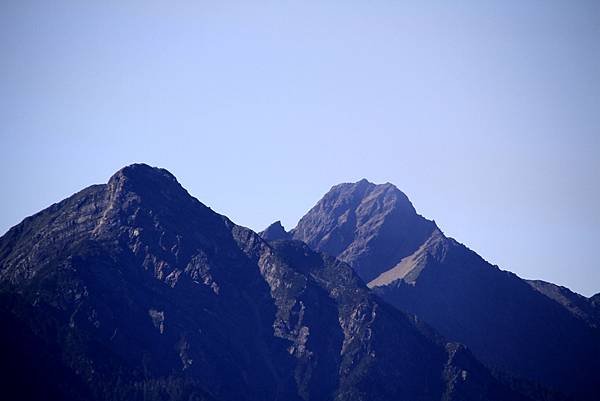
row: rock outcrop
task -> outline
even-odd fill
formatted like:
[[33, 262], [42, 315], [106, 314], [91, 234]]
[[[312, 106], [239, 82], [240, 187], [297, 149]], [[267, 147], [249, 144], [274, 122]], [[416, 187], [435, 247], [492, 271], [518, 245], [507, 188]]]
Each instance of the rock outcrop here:
[[350, 264], [378, 295], [400, 310], [414, 314], [448, 338], [465, 344], [487, 366], [568, 394], [579, 400], [595, 400], [600, 392], [600, 334], [587, 302], [567, 290], [556, 290], [553, 285], [528, 282], [511, 273], [490, 264], [468, 248], [443, 234], [436, 224], [418, 215], [407, 197], [391, 184], [377, 185], [362, 181], [334, 186], [299, 222], [291, 232], [295, 239], [303, 241], [316, 250], [328, 253]]
[[291, 240], [292, 238], [291, 234], [287, 232], [282, 225], [280, 221], [273, 222], [271, 225], [258, 234], [266, 241], [285, 240]]
[[300, 241], [266, 241], [250, 230], [236, 225], [189, 195], [168, 171], [134, 164], [117, 172], [106, 185], [94, 185], [23, 221], [0, 239], [0, 314], [4, 323], [0, 339], [3, 394], [16, 399], [112, 400], [208, 400], [214, 401], [275, 400], [517, 400], [526, 399], [496, 380], [464, 347], [447, 341], [413, 318], [377, 298], [346, 263], [314, 251]]

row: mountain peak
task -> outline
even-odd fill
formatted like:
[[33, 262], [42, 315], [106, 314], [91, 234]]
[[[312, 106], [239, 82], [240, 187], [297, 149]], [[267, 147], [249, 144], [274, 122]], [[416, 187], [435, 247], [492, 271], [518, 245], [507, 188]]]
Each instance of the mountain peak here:
[[365, 178], [363, 178], [361, 179], [352, 185], [354, 185], [371, 186], [376, 185]]
[[267, 228], [258, 234], [266, 241], [283, 240], [287, 240], [292, 238], [291, 234], [287, 232], [279, 220], [266, 227]]
[[414, 208], [406, 194], [393, 184], [388, 182], [381, 184], [374, 183], [364, 178], [354, 183], [343, 183], [333, 186], [327, 194], [322, 198], [325, 199], [335, 197], [346, 199], [354, 198], [356, 200], [369, 197], [373, 198], [380, 197], [387, 197], [401, 203], [414, 212]]
[[170, 185], [175, 184], [179, 185], [175, 176], [165, 169], [156, 167], [152, 167], [143, 163], [138, 163], [125, 166], [112, 175], [108, 182], [109, 188], [114, 188], [120, 186], [125, 182], [136, 184], [166, 184]]
[[[392, 306], [415, 315], [447, 337], [465, 344], [485, 363], [507, 371], [511, 374], [574, 395], [573, 399], [584, 400], [596, 399], [599, 392], [596, 376], [600, 368], [600, 351], [597, 333], [600, 299], [598, 295], [588, 300], [552, 284], [528, 283], [516, 276], [491, 265], [470, 249], [443, 234], [435, 223], [418, 215], [408, 198], [392, 184], [377, 185], [362, 180], [335, 186], [303, 217], [292, 232], [295, 239], [302, 240], [312, 248], [334, 256], [349, 264], [371, 289]], [[572, 369], [583, 365], [585, 369]]]
[[152, 167], [146, 164], [133, 164], [122, 168], [115, 173], [109, 180], [107, 185], [107, 189], [110, 199], [119, 203], [127, 205], [134, 200], [138, 201], [144, 200], [158, 207], [162, 207], [166, 204], [180, 204], [199, 201], [194, 198], [182, 187], [173, 174], [164, 168]]
[[[514, 401], [522, 399], [497, 380], [467, 353], [460, 357], [446, 346], [445, 341], [423, 327], [414, 319], [378, 300], [345, 263], [311, 250], [300, 241], [280, 241], [268, 246], [254, 233], [201, 206], [166, 171], [143, 165], [132, 165], [117, 172], [107, 185], [93, 186], [36, 215], [0, 239], [0, 317], [5, 324], [0, 332], [2, 384], [4, 393], [22, 395], [21, 399], [44, 399], [112, 401], [127, 399], [160, 399], [171, 401], [192, 398], [205, 401], [282, 399], [290, 401], [412, 399], [475, 400], [471, 395], [484, 389], [477, 399]], [[459, 373], [468, 371], [470, 380], [457, 382]], [[285, 234], [280, 221], [271, 230]]]
[[[404, 257], [413, 253], [425, 239], [429, 237], [435, 228], [435, 224], [419, 215], [406, 195], [391, 183], [375, 184], [363, 179], [355, 183], [345, 183], [334, 186], [299, 222], [297, 226], [292, 232], [294, 238], [305, 242], [311, 247], [340, 258], [353, 266], [361, 277], [368, 282], [395, 265]], [[376, 245], [379, 243], [396, 244], [393, 248]], [[382, 254], [378, 249], [386, 249]]]

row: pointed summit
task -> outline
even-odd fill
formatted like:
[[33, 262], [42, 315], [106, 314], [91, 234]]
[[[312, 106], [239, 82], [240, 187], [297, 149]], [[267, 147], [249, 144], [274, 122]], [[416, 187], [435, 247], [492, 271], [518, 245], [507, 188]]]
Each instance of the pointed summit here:
[[156, 192], [164, 194], [170, 193], [172, 195], [178, 193], [184, 197], [189, 196], [187, 192], [179, 183], [173, 174], [167, 170], [162, 168], [152, 167], [146, 164], [132, 164], [122, 168], [112, 175], [107, 184], [108, 191], [113, 194], [130, 191], [143, 195], [151, 195]]
[[267, 241], [282, 240], [287, 240], [292, 239], [291, 234], [286, 231], [279, 220], [270, 225], [266, 229], [259, 233], [262, 238]]
[[192, 210], [205, 212], [205, 218], [218, 221], [221, 217], [188, 193], [168, 170], [162, 168], [152, 167], [146, 164], [133, 164], [122, 168], [112, 175], [105, 187], [108, 205], [107, 210], [104, 216], [104, 220], [114, 219], [119, 222], [127, 221], [129, 225], [134, 220], [139, 224], [151, 222], [155, 225], [160, 219], [162, 225], [170, 225], [174, 223], [186, 225], [190, 223], [189, 216]]
[[176, 177], [167, 170], [163, 168], [153, 167], [143, 163], [135, 163], [126, 166], [115, 172], [108, 182], [124, 178], [136, 180], [137, 179], [158, 179], [160, 178], [177, 182]]
[[330, 254], [350, 263], [361, 277], [367, 282], [393, 267], [405, 257], [413, 253], [432, 234], [436, 224], [418, 215], [407, 196], [393, 185], [389, 183], [377, 185], [363, 179], [355, 183], [345, 183], [334, 186], [299, 222], [297, 226], [292, 232], [294, 239], [302, 240], [313, 248]]
[[[21, 399], [45, 399], [107, 401], [142, 399], [221, 401], [287, 400], [292, 401], [339, 401], [399, 399], [465, 401], [526, 401], [498, 381], [465, 350], [460, 350], [373, 295], [347, 264], [313, 251], [300, 241], [275, 241], [268, 245], [255, 233], [208, 209], [185, 191], [167, 171], [136, 164], [118, 171], [107, 184], [90, 187], [30, 218], [0, 238], [0, 317], [5, 324], [0, 332], [0, 370], [4, 394], [19, 394]], [[280, 222], [269, 231], [285, 234]], [[457, 381], [468, 370], [469, 380]]]
[[436, 224], [418, 215], [408, 198], [392, 184], [377, 185], [362, 180], [335, 186], [303, 217], [292, 232], [295, 239], [302, 240], [312, 247], [335, 256], [351, 265], [372, 290], [392, 306], [415, 315], [447, 337], [465, 344], [487, 365], [507, 371], [512, 375], [539, 383], [568, 394], [579, 400], [595, 400], [600, 389], [596, 376], [600, 368], [600, 350], [597, 323], [599, 298], [585, 299], [551, 284], [529, 283], [490, 264], [470, 249], [443, 234]]

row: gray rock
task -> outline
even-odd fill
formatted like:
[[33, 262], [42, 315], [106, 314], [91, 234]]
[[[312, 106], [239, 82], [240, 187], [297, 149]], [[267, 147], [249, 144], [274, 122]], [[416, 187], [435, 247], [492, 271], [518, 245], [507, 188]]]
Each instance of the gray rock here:
[[[362, 180], [352, 184], [348, 183], [335, 186], [302, 218], [292, 232], [294, 238], [303, 241], [316, 250], [325, 252], [350, 264], [378, 295], [400, 310], [415, 314], [448, 338], [466, 344], [479, 359], [495, 370], [502, 370], [514, 377], [522, 378], [571, 395], [580, 400], [595, 400], [600, 392], [600, 333], [592, 319], [580, 318], [592, 315], [592, 309], [584, 309], [585, 301], [570, 295], [569, 290], [549, 293], [551, 286], [532, 285], [513, 274], [490, 264], [468, 248], [443, 234], [434, 223], [417, 214], [407, 197], [391, 184], [376, 185]], [[568, 304], [566, 298], [582, 301]]]
[[264, 241], [259, 235], [219, 215], [188, 194], [168, 171], [134, 164], [117, 172], [106, 185], [95, 185], [27, 219], [0, 238], [0, 315], [4, 323], [0, 336], [1, 362], [3, 394], [18, 394], [23, 399], [112, 400], [391, 400], [522, 400], [526, 399], [499, 382], [462, 346], [448, 342], [414, 319], [377, 298], [346, 263], [312, 250], [300, 241]]
[[258, 234], [266, 241], [285, 240], [291, 240], [292, 238], [291, 234], [287, 232], [282, 225], [280, 221], [273, 222], [271, 225]]

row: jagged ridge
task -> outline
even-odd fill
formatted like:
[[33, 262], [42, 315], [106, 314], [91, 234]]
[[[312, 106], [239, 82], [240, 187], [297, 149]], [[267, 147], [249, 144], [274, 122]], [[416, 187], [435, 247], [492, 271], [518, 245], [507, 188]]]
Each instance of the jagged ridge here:
[[[168, 171], [134, 164], [117, 172], [106, 185], [94, 185], [20, 223], [0, 239], [0, 311], [11, 325], [3, 330], [0, 345], [23, 367], [13, 373], [11, 382], [2, 382], [5, 392], [28, 393], [18, 385], [29, 380], [42, 392], [71, 400], [188, 400], [379, 400], [400, 399], [423, 400], [518, 400], [523, 398], [497, 382], [464, 348], [445, 341], [407, 315], [379, 301], [345, 263], [313, 251], [301, 242], [275, 241], [270, 245], [250, 230], [238, 226], [191, 197]], [[44, 351], [42, 365], [27, 349]], [[2, 370], [10, 370], [14, 362], [3, 359]], [[54, 375], [44, 375], [43, 369], [51, 369]]]
[[587, 321], [573, 314], [574, 309], [565, 307], [546, 291], [540, 291], [515, 275], [491, 265], [463, 245], [445, 236], [434, 223], [418, 215], [407, 197], [391, 184], [376, 185], [362, 180], [356, 183], [341, 184], [333, 187], [299, 222], [297, 227], [291, 231], [296, 239], [303, 240], [314, 249], [328, 253], [349, 263], [374, 291], [397, 308], [417, 315], [449, 338], [464, 343], [472, 349], [477, 357], [493, 368], [503, 370], [514, 376], [524, 378], [573, 395], [579, 399], [593, 400], [600, 392], [600, 383], [596, 380], [600, 367], [600, 332]]

